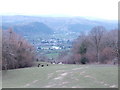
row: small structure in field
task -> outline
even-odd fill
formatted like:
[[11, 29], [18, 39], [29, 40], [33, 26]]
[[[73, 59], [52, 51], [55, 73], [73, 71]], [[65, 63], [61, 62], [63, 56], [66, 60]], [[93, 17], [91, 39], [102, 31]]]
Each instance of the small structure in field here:
[[41, 67], [44, 67], [44, 65], [41, 65]]
[[40, 65], [41, 64], [38, 64], [38, 68]]
[[113, 65], [119, 64], [118, 63], [118, 58], [114, 58], [113, 61]]
[[60, 64], [64, 64], [61, 62], [57, 63]]

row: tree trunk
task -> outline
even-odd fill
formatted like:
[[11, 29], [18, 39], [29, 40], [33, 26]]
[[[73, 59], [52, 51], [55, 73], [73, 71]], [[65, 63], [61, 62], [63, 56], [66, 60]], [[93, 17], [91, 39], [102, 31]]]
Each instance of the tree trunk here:
[[99, 52], [99, 48], [97, 48], [97, 62], [99, 65], [100, 61]]

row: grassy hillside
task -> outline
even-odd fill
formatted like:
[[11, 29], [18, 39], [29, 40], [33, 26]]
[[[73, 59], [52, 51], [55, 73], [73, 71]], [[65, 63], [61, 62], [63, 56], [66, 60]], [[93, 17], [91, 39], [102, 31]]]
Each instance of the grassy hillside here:
[[117, 66], [103, 65], [67, 65], [51, 65], [51, 64], [48, 66], [43, 67], [45, 68], [39, 67], [34, 67], [30, 68], [20, 69], [13, 70], [3, 71], [3, 87], [8, 87], [21, 88], [25, 87], [23, 88], [113, 88], [118, 87], [118, 70]]

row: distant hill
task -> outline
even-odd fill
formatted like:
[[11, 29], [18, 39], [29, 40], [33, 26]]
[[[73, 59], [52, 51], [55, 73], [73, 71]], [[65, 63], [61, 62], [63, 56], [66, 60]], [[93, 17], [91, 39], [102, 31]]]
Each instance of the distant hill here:
[[[95, 19], [97, 20], [92, 20], [88, 18], [82, 17], [49, 17], [33, 16], [25, 16], [18, 15], [14, 16], [4, 16], [2, 17], [3, 25], [3, 29], [4, 29], [9, 26], [13, 26], [16, 31], [25, 32], [34, 32], [39, 33], [39, 32], [47, 34], [51, 34], [54, 31], [59, 31], [64, 32], [62, 31], [75, 32], [77, 33], [83, 31], [87, 31], [91, 30], [94, 26], [103, 26], [108, 30], [114, 29], [118, 27], [117, 21], [103, 20]], [[30, 23], [31, 22], [33, 23]]]
[[94, 26], [95, 25], [89, 25], [81, 24], [77, 23], [79, 24], [73, 24], [69, 25], [69, 28], [68, 29], [73, 32], [78, 32], [91, 30]]
[[2, 27], [3, 29], [7, 29], [11, 27], [12, 27], [15, 32], [25, 34], [23, 33], [32, 34], [42, 34], [40, 33], [45, 34], [52, 34], [53, 32], [53, 30], [45, 24], [40, 22], [32, 22], [30, 23], [22, 23], [16, 24], [10, 23], [12, 24], [5, 23], [7, 24], [4, 23]]

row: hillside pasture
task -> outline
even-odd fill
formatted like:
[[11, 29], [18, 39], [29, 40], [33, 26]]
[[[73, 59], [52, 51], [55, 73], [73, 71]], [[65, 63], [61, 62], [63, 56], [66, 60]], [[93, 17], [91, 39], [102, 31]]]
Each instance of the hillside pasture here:
[[62, 65], [54, 64], [49, 64], [49, 66], [41, 67], [34, 67], [21, 69], [17, 69], [5, 71], [4, 70], [2, 74], [3, 76], [2, 87], [5, 88], [117, 88], [118, 86], [118, 68], [117, 66], [109, 65], [68, 65], [60, 64]]

